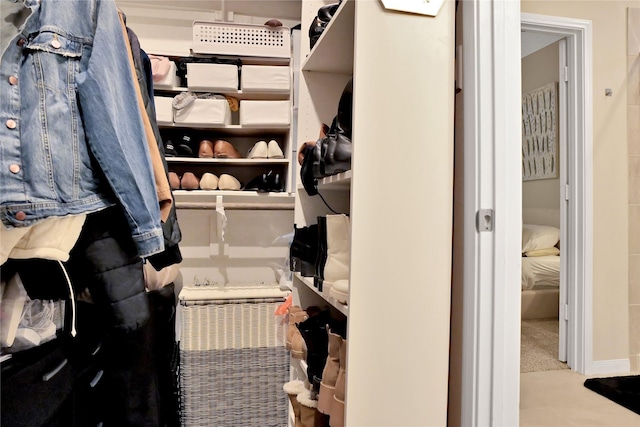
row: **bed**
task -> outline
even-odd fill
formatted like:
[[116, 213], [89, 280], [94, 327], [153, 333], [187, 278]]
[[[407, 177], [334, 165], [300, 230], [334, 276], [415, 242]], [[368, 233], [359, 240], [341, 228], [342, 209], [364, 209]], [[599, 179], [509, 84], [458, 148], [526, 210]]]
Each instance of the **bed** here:
[[521, 319], [532, 319], [557, 318], [559, 310], [560, 260], [559, 237], [560, 230], [556, 227], [538, 224], [523, 224], [522, 271], [521, 287], [522, 291], [521, 314]]

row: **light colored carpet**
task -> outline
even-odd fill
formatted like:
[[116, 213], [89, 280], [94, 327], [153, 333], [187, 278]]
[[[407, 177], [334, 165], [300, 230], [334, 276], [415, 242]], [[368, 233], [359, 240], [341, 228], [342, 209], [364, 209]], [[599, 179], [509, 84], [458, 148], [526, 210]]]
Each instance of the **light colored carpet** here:
[[568, 369], [566, 363], [558, 361], [558, 348], [559, 340], [558, 319], [544, 319], [540, 320], [522, 320], [521, 325], [521, 356], [520, 373]]

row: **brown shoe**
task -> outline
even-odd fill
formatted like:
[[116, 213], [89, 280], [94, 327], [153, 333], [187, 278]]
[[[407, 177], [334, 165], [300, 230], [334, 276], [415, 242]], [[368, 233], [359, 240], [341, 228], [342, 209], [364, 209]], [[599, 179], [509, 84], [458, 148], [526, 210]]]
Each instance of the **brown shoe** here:
[[235, 148], [232, 144], [227, 141], [223, 140], [216, 140], [213, 147], [213, 157], [218, 158], [226, 158], [235, 159], [242, 158], [242, 156]]
[[199, 189], [199, 180], [195, 175], [195, 174], [191, 172], [187, 172], [182, 176], [181, 181], [181, 188], [184, 190], [195, 190]]
[[205, 139], [200, 142], [198, 156], [200, 158], [213, 158], [214, 156], [214, 144], [212, 141], [208, 140]]
[[174, 172], [169, 172], [168, 177], [171, 189], [176, 190], [180, 189], [180, 179], [176, 173]]

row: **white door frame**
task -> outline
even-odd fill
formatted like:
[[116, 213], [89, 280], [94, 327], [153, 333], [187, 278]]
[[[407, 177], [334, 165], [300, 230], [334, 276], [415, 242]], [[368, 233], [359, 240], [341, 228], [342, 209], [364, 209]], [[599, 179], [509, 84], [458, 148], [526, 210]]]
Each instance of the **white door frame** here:
[[567, 73], [566, 97], [567, 101], [566, 158], [561, 160], [566, 169], [561, 169], [561, 196], [568, 201], [562, 224], [566, 226], [561, 244], [563, 255], [563, 274], [566, 280], [566, 301], [568, 308], [566, 312], [561, 306], [560, 315], [567, 318], [567, 363], [570, 368], [582, 374], [588, 374], [592, 363], [592, 206], [592, 70], [592, 37], [590, 21], [522, 13], [521, 18], [521, 28], [526, 31], [557, 35], [565, 37], [566, 43]]
[[[559, 31], [575, 42], [575, 49], [567, 53], [575, 64], [582, 64], [579, 74], [575, 66], [570, 70], [576, 89], [569, 96], [576, 96], [576, 120], [572, 131], [577, 135], [576, 159], [571, 159], [570, 180], [576, 183], [569, 188], [570, 205], [568, 217], [576, 231], [569, 243], [576, 260], [574, 283], [583, 283], [570, 298], [572, 305], [568, 315], [573, 319], [573, 330], [569, 330], [569, 352], [575, 361], [573, 369], [586, 374], [592, 363], [591, 281], [592, 235], [592, 161], [591, 26], [590, 22], [525, 14], [521, 15], [519, 2], [499, 0], [461, 1], [463, 18], [464, 172], [464, 292], [462, 384], [462, 426], [510, 426], [519, 424], [520, 348], [520, 315], [521, 301], [520, 286], [522, 209], [521, 164], [521, 84], [520, 41], [521, 23], [550, 31]], [[478, 220], [492, 211], [492, 231], [479, 231]], [[578, 271], [577, 265], [587, 267]]]

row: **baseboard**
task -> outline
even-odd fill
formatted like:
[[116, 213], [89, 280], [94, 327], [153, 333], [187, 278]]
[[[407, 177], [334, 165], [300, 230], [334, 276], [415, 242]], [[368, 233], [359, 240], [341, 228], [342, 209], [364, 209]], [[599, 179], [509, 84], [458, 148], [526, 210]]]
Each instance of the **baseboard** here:
[[597, 361], [592, 361], [590, 365], [586, 370], [585, 375], [592, 375], [615, 374], [628, 374], [631, 370], [630, 360], [627, 358], [625, 359], [616, 359]]

